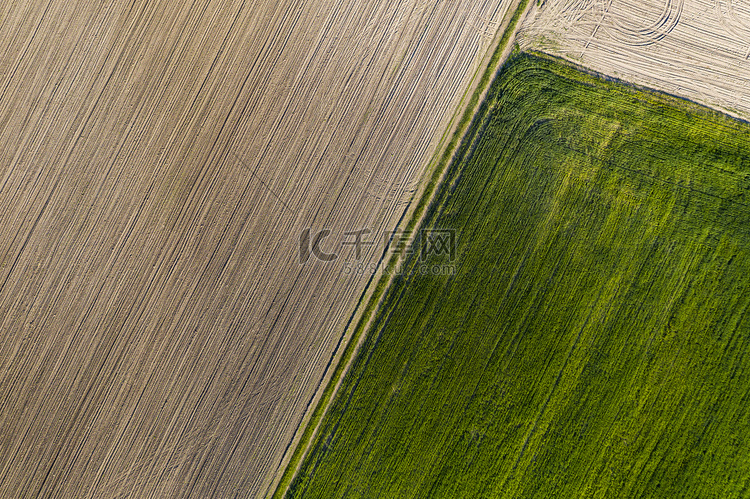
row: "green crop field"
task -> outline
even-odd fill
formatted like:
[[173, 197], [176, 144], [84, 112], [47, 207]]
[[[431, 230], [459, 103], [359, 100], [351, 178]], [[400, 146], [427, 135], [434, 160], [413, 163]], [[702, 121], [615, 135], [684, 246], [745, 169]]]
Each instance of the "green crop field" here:
[[[374, 325], [333, 403], [288, 495], [307, 498], [462, 497], [600, 497], [729, 498], [750, 496], [750, 139], [750, 126], [687, 102], [594, 77], [549, 59], [522, 53], [509, 63], [494, 84], [428, 217], [426, 229], [455, 229], [456, 257], [433, 251], [425, 263], [418, 247], [409, 261], [409, 269], [386, 293]], [[441, 270], [454, 263], [455, 275]]]

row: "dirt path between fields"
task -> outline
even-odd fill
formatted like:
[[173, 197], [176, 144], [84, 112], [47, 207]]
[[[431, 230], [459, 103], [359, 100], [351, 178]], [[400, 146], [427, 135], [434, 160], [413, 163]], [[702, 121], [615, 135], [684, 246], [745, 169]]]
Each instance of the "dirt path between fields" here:
[[[345, 336], [290, 446], [268, 495], [273, 493], [273, 497], [283, 497], [294, 476], [298, 472], [304, 458], [316, 436], [325, 413], [340, 387], [376, 316], [377, 310], [395, 274], [385, 274], [385, 266], [389, 263], [387, 254], [379, 263], [378, 270], [373, 276], [351, 319]], [[432, 204], [447, 173], [447, 168], [453, 161], [458, 148], [452, 138], [463, 138], [471, 122], [460, 119], [465, 115], [473, 117], [476, 111], [485, 98], [492, 80], [514, 49], [516, 33], [531, 9], [533, 2], [528, 2], [515, 21], [513, 17], [523, 0], [514, 0], [509, 6], [505, 18], [496, 31], [493, 41], [483, 60], [481, 69], [486, 70], [492, 64], [489, 81], [482, 81], [482, 72], [478, 71], [466, 93], [463, 105], [456, 110], [451, 124], [445, 133], [421, 184], [410, 203], [409, 208], [400, 221], [396, 229], [400, 231], [421, 227], [428, 212], [427, 208]], [[390, 262], [391, 268], [399, 268], [404, 258], [396, 256]], [[515, 28], [504, 41], [503, 36], [512, 20], [515, 24]], [[293, 469], [285, 469], [293, 458], [296, 462]], [[429, 181], [437, 169], [437, 181]], [[501, 42], [503, 46], [500, 55], [496, 53]], [[326, 403], [319, 408], [321, 400], [325, 395]], [[355, 343], [350, 345], [353, 335]]]

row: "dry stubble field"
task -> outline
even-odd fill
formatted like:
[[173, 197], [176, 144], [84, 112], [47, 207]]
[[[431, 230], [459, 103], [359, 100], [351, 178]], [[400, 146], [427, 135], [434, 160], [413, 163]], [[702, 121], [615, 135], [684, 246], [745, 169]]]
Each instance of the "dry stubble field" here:
[[519, 45], [526, 50], [538, 50], [569, 59], [597, 72], [660, 90], [707, 105], [746, 119], [750, 117], [750, 3], [745, 0], [545, 0], [529, 14], [519, 36]]
[[[379, 241], [404, 211], [441, 134], [471, 80], [509, 3], [497, 0], [464, 2], [240, 1], [108, 0], [3, 2], [0, 11], [0, 497], [257, 497], [265, 494], [368, 278], [344, 275], [342, 262], [298, 264], [298, 235], [305, 228], [332, 230], [325, 249], [336, 248], [347, 230], [372, 229], [368, 239]], [[364, 264], [379, 258], [383, 245], [365, 246]]]

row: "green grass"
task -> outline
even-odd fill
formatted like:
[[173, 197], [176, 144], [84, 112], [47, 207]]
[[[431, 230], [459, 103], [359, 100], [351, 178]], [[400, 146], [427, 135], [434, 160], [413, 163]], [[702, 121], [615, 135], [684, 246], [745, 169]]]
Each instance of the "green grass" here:
[[[728, 498], [750, 496], [750, 321], [750, 126], [683, 101], [597, 78], [551, 60], [524, 54], [516, 57], [497, 79], [427, 218], [427, 227], [457, 229], [456, 276], [404, 275], [388, 289], [363, 346], [335, 398], [288, 497], [603, 497]], [[413, 270], [423, 264], [415, 256], [408, 262]], [[446, 263], [443, 255], [427, 263]]]
[[[429, 201], [437, 188], [441, 175], [445, 172], [461, 138], [475, 123], [475, 116], [483, 114], [480, 97], [486, 90], [498, 68], [504, 51], [517, 27], [526, 8], [529, 0], [520, 0], [487, 65], [479, 75], [480, 67], [474, 77], [481, 77], [471, 94], [468, 87], [457, 109], [464, 109], [453, 135], [446, 132], [441, 138], [436, 156], [432, 158], [426, 170], [427, 177], [422, 195], [417, 200], [417, 204], [404, 229], [407, 232], [412, 232], [417, 222], [423, 215]], [[353, 328], [351, 337], [346, 341], [344, 351], [307, 424], [279, 482], [271, 496], [275, 499], [282, 497], [292, 481], [297, 467], [307, 451], [312, 440], [316, 429], [331, 402], [335, 389], [355, 351], [359, 340], [366, 331], [366, 327], [387, 287], [390, 277], [394, 273], [401, 254], [393, 253], [385, 265], [385, 271], [375, 285], [373, 292], [356, 324]], [[366, 289], [360, 298], [361, 302], [366, 295]], [[468, 102], [465, 107], [463, 103], [468, 97]], [[353, 325], [348, 323], [347, 330]], [[449, 138], [449, 142], [442, 147]], [[458, 116], [454, 116], [451, 122]]]

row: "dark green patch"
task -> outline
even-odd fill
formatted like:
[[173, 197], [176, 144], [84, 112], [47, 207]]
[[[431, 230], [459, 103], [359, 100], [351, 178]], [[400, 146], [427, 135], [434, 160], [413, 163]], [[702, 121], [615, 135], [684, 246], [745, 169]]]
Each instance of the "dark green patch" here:
[[[507, 67], [495, 84], [427, 220], [429, 228], [454, 228], [458, 231], [457, 275], [401, 277], [387, 292], [375, 323], [342, 386], [290, 492], [290, 497], [519, 497], [747, 497], [750, 474], [750, 378], [748, 309], [750, 294], [750, 126], [671, 98], [604, 81], [546, 59], [522, 54]], [[414, 258], [409, 263], [414, 270], [424, 263]]]

